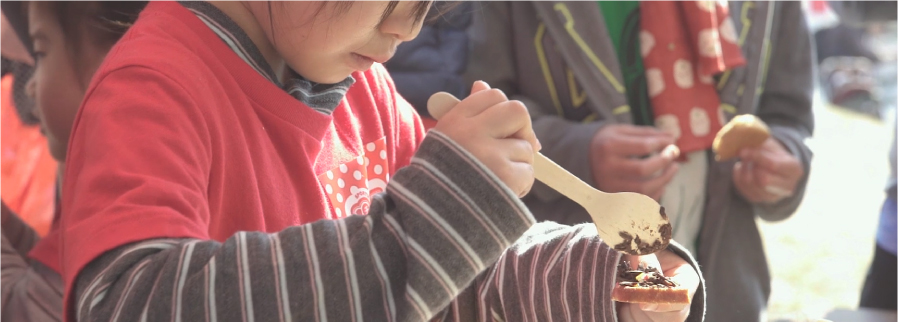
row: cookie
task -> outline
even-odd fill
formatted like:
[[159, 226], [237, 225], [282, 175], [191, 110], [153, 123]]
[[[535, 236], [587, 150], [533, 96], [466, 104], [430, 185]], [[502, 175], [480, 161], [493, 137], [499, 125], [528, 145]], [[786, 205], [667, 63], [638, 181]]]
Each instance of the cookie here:
[[716, 160], [721, 161], [725, 161], [736, 156], [741, 149], [748, 147], [759, 147], [768, 139], [770, 135], [768, 126], [759, 118], [753, 115], [747, 114], [743, 114], [735, 117], [725, 125], [721, 129], [717, 134], [712, 145]]

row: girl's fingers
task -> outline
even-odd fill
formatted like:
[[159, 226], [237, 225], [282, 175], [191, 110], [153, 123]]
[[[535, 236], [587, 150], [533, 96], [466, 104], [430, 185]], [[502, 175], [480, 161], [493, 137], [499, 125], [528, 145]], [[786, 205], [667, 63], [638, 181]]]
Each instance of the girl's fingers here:
[[506, 101], [488, 108], [479, 115], [475, 116], [482, 126], [487, 129], [492, 137], [499, 138], [514, 138], [526, 140], [532, 145], [534, 150], [538, 150], [540, 146], [532, 127], [530, 116], [525, 105], [519, 101]]
[[484, 89], [470, 95], [459, 103], [450, 113], [459, 110], [458, 112], [465, 117], [471, 118], [477, 116], [492, 107], [500, 103], [508, 101], [506, 95], [500, 89]]

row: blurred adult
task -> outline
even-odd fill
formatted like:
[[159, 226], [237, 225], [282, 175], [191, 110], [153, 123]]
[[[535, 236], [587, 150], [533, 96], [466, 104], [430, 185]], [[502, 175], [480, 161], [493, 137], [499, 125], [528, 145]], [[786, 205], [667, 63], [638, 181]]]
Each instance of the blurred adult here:
[[[674, 227], [673, 237], [696, 254], [708, 282], [708, 321], [763, 321], [770, 292], [770, 275], [755, 219], [776, 221], [788, 218], [800, 204], [805, 190], [812, 153], [803, 141], [813, 133], [812, 96], [815, 59], [810, 35], [799, 2], [729, 2], [609, 1], [589, 2], [562, 1], [556, 2], [486, 2], [476, 11], [470, 35], [473, 46], [466, 71], [467, 80], [483, 79], [528, 106], [544, 154], [589, 184], [607, 192], [632, 191], [660, 199]], [[739, 114], [755, 114], [769, 125], [772, 136], [760, 147], [741, 150], [737, 160], [717, 162], [710, 149], [713, 138], [724, 122]], [[524, 200], [538, 219], [574, 224], [591, 220], [584, 208], [538, 183]], [[680, 149], [681, 155], [661, 152], [672, 143]]]

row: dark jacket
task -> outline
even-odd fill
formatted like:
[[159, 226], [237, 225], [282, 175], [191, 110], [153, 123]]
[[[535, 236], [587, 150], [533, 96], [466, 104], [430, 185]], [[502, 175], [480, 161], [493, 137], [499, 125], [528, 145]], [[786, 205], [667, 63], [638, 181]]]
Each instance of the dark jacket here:
[[465, 31], [471, 23], [472, 16], [471, 3], [463, 2], [448, 4], [438, 1], [430, 11], [420, 34], [413, 40], [399, 46], [393, 58], [385, 64], [396, 86], [397, 90], [421, 115], [430, 116], [426, 109], [426, 102], [431, 95], [439, 91], [446, 91], [458, 97], [467, 97], [470, 84], [465, 84], [462, 75], [465, 69], [468, 57], [468, 37]]

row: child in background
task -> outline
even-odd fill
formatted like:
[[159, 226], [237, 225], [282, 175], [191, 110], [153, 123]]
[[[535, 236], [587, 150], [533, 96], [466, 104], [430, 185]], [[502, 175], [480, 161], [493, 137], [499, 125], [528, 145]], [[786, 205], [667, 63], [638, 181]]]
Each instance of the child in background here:
[[[30, 226], [41, 236], [45, 235], [49, 229], [54, 216], [54, 208], [56, 197], [57, 164], [47, 150], [46, 137], [40, 132], [39, 121], [32, 114], [33, 102], [27, 96], [24, 89], [33, 71], [33, 58], [8, 21], [5, 15], [0, 15], [0, 43], [0, 53], [3, 63], [3, 77], [0, 86], [0, 132], [0, 161], [2, 165], [0, 173], [0, 196], [4, 205]], [[9, 218], [4, 216], [4, 223]]]
[[[472, 93], [425, 135], [417, 114], [398, 94], [381, 64], [392, 56], [398, 43], [415, 38], [430, 2], [249, 2], [153, 2], [110, 53], [91, 83], [72, 129], [63, 189], [62, 258], [68, 320], [187, 320], [385, 320], [524, 320], [573, 319], [617, 320], [611, 294], [620, 255], [599, 240], [593, 224], [570, 227], [547, 223], [538, 225], [519, 199], [533, 185], [532, 154], [540, 149], [524, 106], [482, 82], [474, 83]], [[653, 262], [703, 300], [700, 276], [690, 255], [673, 243], [671, 248], [641, 259]], [[644, 306], [632, 320], [682, 321], [690, 314], [698, 321], [704, 312], [689, 312], [689, 306]]]
[[[59, 163], [59, 168], [64, 168], [68, 138], [75, 115], [92, 76], [113, 44], [121, 37], [146, 3], [140, 2], [48, 2], [30, 5], [42, 7], [41, 14], [29, 17], [32, 38], [24, 40], [34, 56], [35, 71], [27, 86], [27, 91], [35, 104], [33, 112], [39, 120], [51, 154]], [[3, 204], [3, 233], [2, 282], [2, 321], [62, 321], [63, 282], [59, 273], [58, 259], [59, 253], [59, 233], [56, 219], [47, 236], [42, 239]], [[4, 14], [24, 14], [21, 2], [14, 3], [4, 2]], [[28, 31], [29, 26], [22, 23], [12, 27]]]

